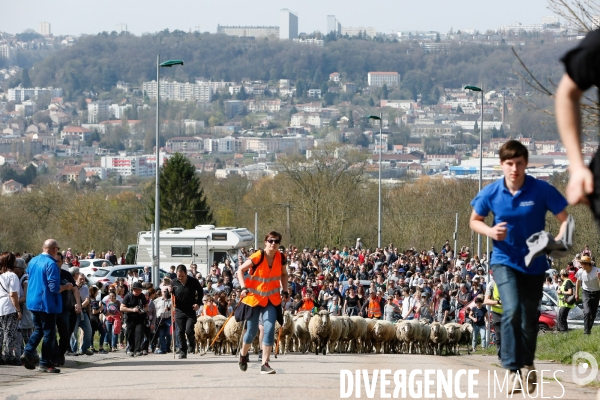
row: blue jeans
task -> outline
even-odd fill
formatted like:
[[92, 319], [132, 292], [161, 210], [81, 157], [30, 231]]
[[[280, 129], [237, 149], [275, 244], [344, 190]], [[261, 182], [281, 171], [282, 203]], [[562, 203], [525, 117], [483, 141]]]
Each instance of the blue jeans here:
[[37, 347], [42, 339], [43, 339], [40, 361], [40, 366], [52, 366], [51, 360], [55, 353], [56, 329], [56, 318], [57, 314], [49, 314], [44, 312], [32, 311], [34, 326], [34, 330], [23, 352], [32, 357], [35, 356]]
[[473, 332], [472, 345], [473, 349], [475, 349], [477, 342], [477, 338], [480, 337], [481, 344], [482, 348], [483, 349], [487, 347], [486, 334], [486, 329], [485, 325], [483, 326], [479, 326], [473, 325]]
[[157, 332], [159, 342], [159, 346], [160, 350], [164, 353], [170, 349], [171, 345], [171, 336], [170, 332], [171, 320], [164, 319], [159, 326]]
[[114, 323], [107, 320], [106, 322], [105, 320], [106, 330], [106, 340], [105, 338], [106, 343], [108, 343], [111, 348], [117, 348], [118, 342], [118, 335], [114, 334], [113, 327]]
[[83, 331], [83, 342], [81, 345], [81, 351], [84, 352], [91, 347], [92, 331], [91, 325], [88, 314], [83, 312], [77, 316], [73, 333], [70, 340], [70, 344], [72, 352], [77, 353], [78, 349], [77, 345], [79, 332], [78, 333], [78, 328], [81, 328]]
[[534, 360], [537, 341], [539, 313], [538, 309], [542, 296], [545, 274], [531, 275], [525, 274], [505, 265], [497, 264], [491, 266], [493, 271], [495, 281], [498, 286], [503, 308], [501, 327], [502, 344], [501, 349], [501, 357], [504, 368], [514, 371], [519, 369], [526, 365], [532, 365]]
[[252, 317], [247, 322], [247, 330], [244, 336], [243, 340], [245, 344], [251, 344], [259, 330], [259, 317], [263, 316], [262, 319], [264, 330], [263, 345], [272, 346], [274, 342], [274, 333], [277, 314], [276, 307], [269, 302], [265, 307], [259, 306], [253, 307]]

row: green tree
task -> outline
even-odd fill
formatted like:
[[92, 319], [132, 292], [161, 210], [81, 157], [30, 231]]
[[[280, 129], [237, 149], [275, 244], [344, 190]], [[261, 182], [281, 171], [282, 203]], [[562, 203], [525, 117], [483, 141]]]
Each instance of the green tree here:
[[236, 99], [239, 100], [245, 100], [249, 97], [248, 96], [245, 89], [243, 85], [242, 85], [239, 91], [236, 96]]
[[388, 98], [388, 89], [386, 84], [384, 84], [382, 90], [382, 99], [387, 100]]
[[[180, 153], [177, 153], [166, 162], [159, 175], [160, 183], [160, 195], [161, 223], [163, 227], [179, 227], [190, 229], [200, 224], [213, 224], [214, 220], [212, 212], [207, 202], [199, 176], [190, 160]], [[146, 219], [148, 226], [154, 221], [154, 196], [151, 196], [148, 206], [148, 212]]]
[[32, 83], [30, 78], [29, 75], [27, 67], [22, 69], [21, 78], [21, 87], [26, 88], [30, 88], [32, 87]]

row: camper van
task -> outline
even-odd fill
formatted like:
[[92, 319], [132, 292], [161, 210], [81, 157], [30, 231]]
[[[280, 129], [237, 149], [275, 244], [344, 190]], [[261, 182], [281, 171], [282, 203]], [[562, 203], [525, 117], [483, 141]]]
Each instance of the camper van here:
[[[254, 243], [254, 236], [248, 229], [231, 227], [216, 227], [212, 225], [198, 225], [194, 229], [172, 228], [160, 231], [160, 269], [167, 271], [171, 265], [185, 264], [187, 268], [192, 263], [196, 264], [199, 272], [206, 276], [213, 262], [217, 261], [221, 268], [227, 258], [236, 266], [239, 249], [252, 247]], [[143, 231], [138, 233], [136, 265], [152, 265], [152, 235], [150, 231]]]

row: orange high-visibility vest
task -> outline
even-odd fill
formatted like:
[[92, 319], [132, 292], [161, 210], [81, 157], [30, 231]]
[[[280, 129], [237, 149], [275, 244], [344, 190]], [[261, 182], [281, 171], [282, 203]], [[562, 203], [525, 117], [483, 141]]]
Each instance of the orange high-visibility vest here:
[[309, 300], [303, 300], [303, 305], [300, 307], [299, 311], [310, 311], [312, 312], [314, 308], [314, 303], [312, 300], [308, 299]]
[[274, 258], [272, 268], [269, 267], [266, 255], [262, 255], [262, 249], [249, 256], [255, 265], [255, 269], [253, 273], [244, 280], [248, 295], [242, 299], [242, 302], [252, 307], [259, 305], [265, 307], [269, 301], [276, 306], [281, 303], [280, 288], [280, 283], [282, 272], [282, 256], [281, 252], [277, 251]]
[[368, 313], [367, 314], [369, 318], [375, 317], [377, 318], [381, 317], [382, 313], [381, 314], [381, 309], [379, 301], [379, 298], [376, 297], [375, 300], [373, 300], [369, 299], [368, 309]]
[[205, 305], [203, 309], [202, 315], [204, 316], [208, 316], [212, 317], [217, 315], [219, 314], [217, 306], [216, 307], [213, 303], [212, 305]]

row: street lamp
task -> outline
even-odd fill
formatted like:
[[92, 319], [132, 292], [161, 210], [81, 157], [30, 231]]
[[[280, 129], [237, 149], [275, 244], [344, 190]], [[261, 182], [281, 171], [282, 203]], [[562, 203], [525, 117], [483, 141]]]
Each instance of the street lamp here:
[[[484, 94], [483, 89], [475, 86], [465, 86], [464, 89], [469, 90], [475, 92], [481, 92], [481, 113], [480, 136], [479, 159], [479, 187], [478, 191], [481, 191], [482, 187], [482, 153], [483, 123], [484, 101]], [[477, 253], [478, 257], [481, 258], [481, 236], [482, 235], [478, 234]]]
[[380, 131], [379, 140], [380, 138], [379, 145], [379, 162], [378, 197], [378, 248], [381, 248], [382, 221], [382, 207], [381, 184], [382, 162], [382, 116], [381, 112], [379, 116], [374, 115], [370, 115], [367, 117], [368, 119], [379, 120]]
[[160, 183], [159, 178], [160, 164], [159, 160], [160, 156], [159, 106], [160, 102], [160, 67], [171, 67], [177, 65], [182, 65], [185, 63], [181, 60], [171, 60], [160, 63], [160, 55], [157, 55], [157, 73], [156, 82], [157, 88], [156, 92], [157, 96], [156, 113], [156, 167], [155, 176], [156, 180], [155, 185], [155, 237], [155, 259], [153, 263], [152, 276], [152, 280], [154, 287], [158, 287], [159, 283], [160, 247], [159, 248], [160, 240]]

